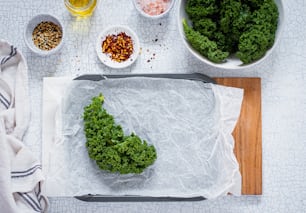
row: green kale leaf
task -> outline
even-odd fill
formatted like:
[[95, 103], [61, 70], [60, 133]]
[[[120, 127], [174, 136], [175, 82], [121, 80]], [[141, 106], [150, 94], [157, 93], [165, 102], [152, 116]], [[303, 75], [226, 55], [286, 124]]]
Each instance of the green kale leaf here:
[[218, 12], [218, 7], [216, 3], [216, 0], [188, 0], [186, 6], [185, 10], [189, 17], [194, 20], [199, 19], [201, 19], [214, 14], [217, 12]]
[[219, 63], [224, 62], [228, 55], [235, 54], [245, 65], [263, 57], [268, 49], [272, 47], [275, 39], [275, 35], [277, 28], [279, 15], [277, 6], [273, 0], [222, 0], [218, 1], [214, 0], [187, 0], [185, 10], [193, 26], [188, 26], [186, 21], [182, 20], [186, 38], [190, 45], [202, 55], [213, 62]]
[[271, 0], [264, 0], [264, 2], [259, 9], [253, 12], [252, 16], [251, 21], [246, 27], [245, 31], [241, 35], [239, 39], [238, 50], [237, 55], [240, 59], [242, 61], [246, 64], [259, 59], [265, 54], [268, 49], [272, 47], [275, 39], [275, 34], [277, 27], [278, 14], [278, 10], [276, 4]]
[[142, 140], [136, 135], [133, 133], [127, 136], [124, 133], [120, 125], [116, 125], [113, 116], [107, 113], [107, 112], [102, 106], [104, 102], [104, 97], [101, 93], [99, 96], [92, 98], [92, 102], [84, 108], [83, 118], [84, 122], [84, 128], [86, 139], [86, 145], [90, 159], [95, 160], [100, 169], [112, 172], [118, 172], [122, 174], [134, 173], [138, 174], [144, 171], [146, 168], [154, 163], [157, 157], [156, 151], [154, 145], [148, 145], [146, 141]]
[[186, 20], [184, 18], [183, 22], [183, 26], [186, 37], [192, 47], [197, 50], [201, 54], [206, 57], [210, 60], [214, 62], [219, 63], [223, 61], [224, 59], [228, 57], [228, 52], [223, 52], [222, 50], [218, 49], [216, 42], [209, 40], [209, 38], [201, 34], [193, 29], [188, 25]]

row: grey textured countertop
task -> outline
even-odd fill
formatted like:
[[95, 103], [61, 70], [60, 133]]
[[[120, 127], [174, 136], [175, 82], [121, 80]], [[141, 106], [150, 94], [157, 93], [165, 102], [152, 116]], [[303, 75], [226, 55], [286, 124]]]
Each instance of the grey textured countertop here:
[[[92, 17], [85, 21], [79, 21], [70, 16], [64, 5], [63, 1], [51, 1], [35, 0], [23, 1], [19, 0], [11, 1], [0, 0], [0, 38], [5, 39], [19, 48], [26, 57], [29, 68], [29, 79], [32, 117], [30, 126], [25, 139], [27, 146], [40, 156], [41, 151], [41, 126], [42, 78], [48, 76], [72, 76], [91, 73], [166, 73], [177, 72], [181, 73], [198, 72], [217, 77], [239, 76], [244, 77], [262, 77], [262, 83], [263, 170], [263, 196], [257, 196], [225, 197], [210, 201], [171, 203], [86, 203], [70, 198], [50, 198], [50, 212], [188, 212], [304, 212], [306, 208], [306, 186], [305, 182], [306, 166], [306, 45], [305, 39], [306, 29], [306, 4], [305, 0], [284, 1], [285, 17], [285, 28], [280, 42], [273, 53], [266, 61], [254, 67], [244, 70], [229, 70], [215, 69], [204, 64], [192, 56], [184, 46], [178, 33], [176, 18], [177, 5], [175, 5], [168, 18], [156, 21], [149, 21], [138, 15], [134, 9], [131, 1], [123, 0], [101, 0], [99, 5]], [[129, 68], [118, 71], [109, 69], [100, 63], [95, 53], [94, 44], [98, 33], [106, 27], [113, 24], [124, 24], [130, 26], [139, 36], [142, 49], [142, 53], [134, 65]], [[43, 12], [53, 13], [62, 20], [67, 31], [67, 40], [61, 52], [50, 57], [42, 58], [35, 55], [26, 47], [23, 38], [24, 27], [27, 21], [34, 15]]]

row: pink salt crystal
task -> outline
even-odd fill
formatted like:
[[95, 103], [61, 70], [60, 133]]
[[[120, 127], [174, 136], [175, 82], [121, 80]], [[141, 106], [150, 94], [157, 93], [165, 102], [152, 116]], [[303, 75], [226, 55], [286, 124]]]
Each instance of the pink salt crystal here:
[[160, 15], [161, 14], [167, 10], [169, 6], [169, 4], [171, 0], [138, 0], [138, 3], [143, 11], [148, 14], [152, 16], [156, 15]]

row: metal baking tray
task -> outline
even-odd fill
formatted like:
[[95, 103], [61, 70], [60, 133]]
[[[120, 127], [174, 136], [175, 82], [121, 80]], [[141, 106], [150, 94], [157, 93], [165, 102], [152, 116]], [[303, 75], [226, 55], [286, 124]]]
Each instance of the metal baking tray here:
[[[159, 197], [151, 196], [125, 195], [121, 196], [110, 195], [91, 194], [87, 194], [85, 195], [75, 196], [75, 198], [82, 201], [91, 202], [162, 202], [195, 201], [201, 201], [207, 199], [201, 196], [191, 197], [185, 197], [163, 196], [157, 196]], [[160, 78], [181, 79], [200, 81], [204, 83], [217, 83], [213, 79], [206, 75], [199, 73], [182, 74], [180, 73], [175, 73], [171, 74], [100, 74], [88, 74], [79, 76], [73, 80], [85, 80], [98, 81], [108, 79], [124, 78], [139, 77]]]
[[92, 74], [82, 75], [75, 78], [74, 80], [87, 80], [98, 81], [108, 79], [124, 78], [139, 77], [159, 78], [181, 79], [190, 80], [201, 81], [205, 83], [216, 83], [213, 79], [206, 75], [199, 73], [182, 74], [180, 73], [174, 73], [172, 74]]

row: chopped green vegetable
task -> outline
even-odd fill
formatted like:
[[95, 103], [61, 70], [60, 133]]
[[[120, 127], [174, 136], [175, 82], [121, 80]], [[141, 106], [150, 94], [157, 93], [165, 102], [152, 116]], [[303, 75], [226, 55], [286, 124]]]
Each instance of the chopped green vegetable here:
[[207, 38], [212, 39], [214, 35], [214, 34], [217, 29], [216, 23], [211, 20], [213, 19], [208, 18], [204, 18], [199, 20], [198, 20], [193, 23], [193, 29], [203, 35], [209, 37]]
[[120, 174], [137, 173], [141, 173], [144, 169], [153, 164], [157, 157], [155, 147], [152, 145], [148, 145], [146, 141], [142, 140], [136, 135], [132, 133], [131, 135], [125, 137], [121, 125], [116, 125], [113, 116], [107, 113], [107, 112], [102, 106], [105, 97], [101, 94], [98, 96], [92, 98], [92, 102], [84, 108], [84, 115], [83, 113], [85, 135], [87, 140], [86, 145], [88, 152], [90, 158], [96, 161], [97, 164], [102, 170], [106, 170], [112, 172], [119, 172]]
[[245, 30], [241, 35], [239, 39], [238, 49], [237, 56], [245, 63], [249, 63], [253, 61], [261, 58], [269, 48], [271, 48], [274, 42], [276, 29], [277, 29], [278, 11], [277, 7], [273, 1], [265, 0], [258, 10], [254, 11], [252, 15], [251, 22], [246, 26]]
[[277, 23], [279, 14], [277, 6], [273, 0], [191, 0], [187, 0], [185, 10], [192, 23], [192, 27], [188, 27], [186, 20], [183, 20], [183, 26], [186, 37], [191, 46], [197, 50], [202, 55], [206, 57], [210, 60], [217, 63], [221, 63], [227, 58], [229, 54], [235, 54], [243, 63], [247, 64], [259, 59], [265, 54], [268, 49], [272, 47], [275, 37], [275, 33], [277, 29]]
[[188, 25], [186, 20], [183, 20], [183, 26], [185, 34], [187, 39], [190, 43], [193, 48], [199, 51], [199, 53], [205, 56], [212, 61], [217, 63], [222, 62], [227, 56], [228, 58], [228, 52], [223, 52], [222, 50], [218, 49], [216, 42], [209, 40], [209, 38], [205, 36], [194, 30], [189, 26]]
[[216, 0], [188, 0], [186, 6], [186, 11], [188, 14], [193, 20], [200, 19], [207, 17], [207, 16], [215, 14], [217, 11], [218, 13], [218, 7], [216, 3]]

